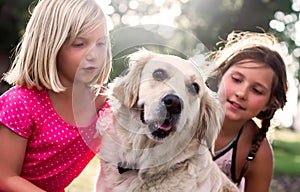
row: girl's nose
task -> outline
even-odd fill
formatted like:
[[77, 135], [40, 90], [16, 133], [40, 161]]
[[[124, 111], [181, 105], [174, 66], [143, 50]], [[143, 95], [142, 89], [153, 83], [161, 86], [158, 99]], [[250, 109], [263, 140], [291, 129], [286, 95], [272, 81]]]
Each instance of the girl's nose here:
[[98, 56], [99, 58], [99, 52], [97, 48], [95, 47], [97, 46], [95, 46], [91, 47], [87, 52], [86, 55], [86, 59], [90, 61], [95, 60]]
[[247, 98], [248, 93], [248, 89], [245, 87], [241, 87], [243, 86], [239, 87], [239, 89], [237, 89], [235, 93], [236, 97], [238, 97], [240, 99], [246, 100]]

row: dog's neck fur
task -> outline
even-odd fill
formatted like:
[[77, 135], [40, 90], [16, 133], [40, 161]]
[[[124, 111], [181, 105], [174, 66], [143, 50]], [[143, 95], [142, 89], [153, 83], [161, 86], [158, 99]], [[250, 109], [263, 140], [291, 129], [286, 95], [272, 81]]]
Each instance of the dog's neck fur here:
[[[199, 148], [200, 144], [198, 139], [192, 138], [190, 142], [182, 149], [178, 152], [170, 151], [167, 146], [161, 147], [165, 150], [151, 150], [156, 152], [155, 154], [150, 152], [145, 154], [142, 149], [138, 152], [131, 150], [127, 150], [123, 151], [122, 163], [120, 161], [119, 171], [125, 171], [132, 170], [137, 171], [146, 177], [145, 173], [150, 176], [156, 174], [161, 174], [162, 172], [169, 171], [176, 167], [176, 169], [182, 164], [192, 158], [199, 155]], [[160, 161], [165, 159], [165, 162]], [[180, 143], [176, 144], [180, 146]], [[179, 152], [182, 155], [178, 155]], [[151, 158], [154, 156], [156, 158]]]
[[[211, 168], [210, 164], [213, 163], [211, 156], [209, 151], [208, 151], [206, 146], [199, 146], [199, 141], [193, 138], [190, 142], [181, 153], [181, 155], [177, 155], [169, 161], [159, 165], [150, 167], [141, 168], [138, 170], [128, 170], [131, 172], [128, 176], [135, 172], [141, 182], [141, 186], [142, 191], [147, 191], [160, 185], [165, 182], [165, 180], [175, 175], [182, 174], [187, 178], [191, 177], [191, 175], [201, 175], [204, 177], [197, 178], [197, 182], [205, 182], [206, 175], [210, 173], [209, 169]], [[200, 147], [203, 153], [199, 153], [199, 149]], [[198, 164], [201, 163], [201, 166]]]

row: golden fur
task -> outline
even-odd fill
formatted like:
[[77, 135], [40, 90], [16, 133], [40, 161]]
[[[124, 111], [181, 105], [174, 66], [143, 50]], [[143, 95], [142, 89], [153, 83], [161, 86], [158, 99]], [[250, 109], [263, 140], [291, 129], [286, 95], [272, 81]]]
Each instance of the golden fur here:
[[[128, 191], [146, 192], [151, 191], [170, 191], [174, 192], [191, 191], [238, 191], [234, 184], [224, 175], [213, 161], [209, 149], [213, 145], [219, 131], [223, 118], [223, 112], [217, 100], [207, 88], [200, 73], [192, 62], [175, 56], [157, 54], [143, 49], [131, 55], [129, 61], [130, 65], [127, 75], [117, 78], [111, 86], [111, 103], [114, 116], [114, 128], [104, 132], [100, 153], [101, 163], [101, 171], [98, 182], [97, 191], [121, 192]], [[118, 166], [125, 172], [119, 174]]]

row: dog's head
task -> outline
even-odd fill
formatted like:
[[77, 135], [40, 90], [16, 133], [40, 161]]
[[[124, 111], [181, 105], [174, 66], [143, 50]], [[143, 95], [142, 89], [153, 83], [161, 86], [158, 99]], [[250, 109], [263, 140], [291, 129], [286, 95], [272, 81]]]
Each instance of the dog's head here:
[[[117, 115], [123, 119], [123, 127], [131, 126], [129, 121], [135, 121], [133, 129], [142, 129], [136, 131], [147, 136], [147, 138], [156, 142], [161, 142], [175, 135], [179, 135], [183, 136], [187, 132], [202, 142], [205, 137], [208, 147], [212, 146], [221, 126], [223, 116], [221, 107], [218, 103], [217, 99], [212, 96], [212, 92], [206, 87], [201, 73], [192, 62], [175, 56], [158, 54], [143, 49], [129, 56], [130, 65], [127, 75], [119, 78], [113, 83], [112, 95], [119, 103], [116, 111]], [[128, 109], [128, 113], [124, 113], [120, 115], [120, 105]], [[131, 113], [131, 118], [123, 118]]]

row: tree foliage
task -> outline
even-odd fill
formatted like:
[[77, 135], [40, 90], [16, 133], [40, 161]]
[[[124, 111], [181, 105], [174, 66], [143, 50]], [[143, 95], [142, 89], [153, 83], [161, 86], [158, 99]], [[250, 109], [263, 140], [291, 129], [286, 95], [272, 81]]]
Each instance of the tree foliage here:
[[[112, 0], [105, 4], [110, 7], [107, 12], [111, 19], [115, 27], [113, 31], [126, 26], [143, 25], [151, 23], [173, 26], [192, 34], [210, 50], [216, 49], [216, 43], [225, 38], [232, 30], [247, 30], [260, 32], [264, 31], [273, 33], [280, 38], [280, 40], [285, 41], [289, 43], [293, 43], [291, 39], [287, 38], [285, 34], [277, 33], [279, 32], [270, 28], [270, 21], [274, 19], [274, 15], [279, 11], [283, 13], [289, 13], [291, 10], [292, 2], [288, 0], [283, 1], [281, 0], [120, 0], [116, 1]], [[132, 33], [130, 34], [121, 34], [121, 40], [112, 44], [117, 47], [126, 41], [132, 41], [138, 39], [145, 38], [143, 34], [137, 35]], [[187, 41], [186, 35], [178, 35], [173, 37], [172, 42], [176, 42], [183, 49], [187, 50], [191, 48], [191, 41]], [[124, 41], [124, 36], [126, 40]]]
[[[157, 37], [150, 35], [146, 37], [148, 33], [135, 33], [133, 32], [120, 34], [120, 29], [126, 26], [140, 25], [154, 23], [172, 26], [181, 30], [186, 31], [189, 37], [193, 35], [206, 47], [210, 50], [216, 49], [216, 43], [222, 39], [226, 38], [227, 34], [234, 30], [271, 31], [281, 39], [289, 44], [292, 52], [299, 46], [295, 44], [295, 38], [288, 31], [291, 27], [295, 27], [296, 21], [298, 21], [297, 11], [291, 9], [293, 3], [289, 0], [190, 0], [98, 0], [100, 4], [105, 4], [104, 9], [114, 26], [112, 33], [121, 37], [112, 36], [113, 51], [121, 47], [126, 47], [125, 44], [131, 45], [134, 41], [148, 42], [144, 39], [155, 39], [161, 41]], [[8, 57], [19, 40], [22, 34], [29, 17], [30, 6], [37, 1], [27, 0], [0, 0], [0, 53], [5, 53]], [[173, 47], [164, 51], [170, 52], [175, 47], [180, 47], [180, 50], [189, 50], [193, 42], [193, 38], [187, 38], [186, 34], [176, 32], [169, 41]], [[282, 22], [275, 14], [279, 12], [284, 15], [295, 14], [297, 18], [293, 23], [284, 23], [286, 26], [285, 31], [280, 31], [270, 28], [270, 21], [275, 20]], [[123, 54], [118, 51], [115, 55], [123, 55], [131, 52], [124, 50]], [[198, 41], [195, 46], [201, 46]], [[114, 71], [117, 75], [120, 71]], [[299, 51], [295, 53], [300, 55]], [[118, 59], [113, 61], [118, 62]]]
[[1, 0], [0, 3], [0, 43], [1, 41], [0, 48], [0, 52], [3, 52], [8, 53], [14, 49], [14, 48], [18, 42], [22, 34], [26, 24], [29, 17], [29, 12], [28, 10], [29, 6], [32, 2], [32, 0]]
[[219, 38], [225, 38], [227, 34], [234, 30], [269, 31], [269, 21], [273, 18], [275, 11], [280, 10], [284, 12], [288, 11], [290, 7], [289, 1], [285, 1], [275, 0], [271, 1], [259, 0], [199, 0], [195, 1], [189, 1], [188, 3], [184, 4], [182, 8], [183, 12], [182, 16], [178, 18], [179, 23], [184, 26], [182, 20], [190, 19], [190, 23], [187, 27], [193, 31], [196, 35], [200, 39], [211, 49], [214, 47]]
[[291, 7], [292, 8], [287, 11], [285, 11], [279, 10], [275, 12], [274, 17], [270, 22], [271, 24], [271, 30], [273, 30], [281, 40], [287, 43], [289, 51], [294, 58], [295, 58], [297, 63], [292, 64], [295, 66], [291, 66], [291, 70], [297, 71], [296, 76], [298, 80], [298, 84], [299, 84], [300, 76], [299, 61], [300, 63], [300, 47], [299, 49], [300, 43], [300, 18], [299, 14], [300, 8], [300, 0], [294, 0], [292, 4], [291, 3]]

